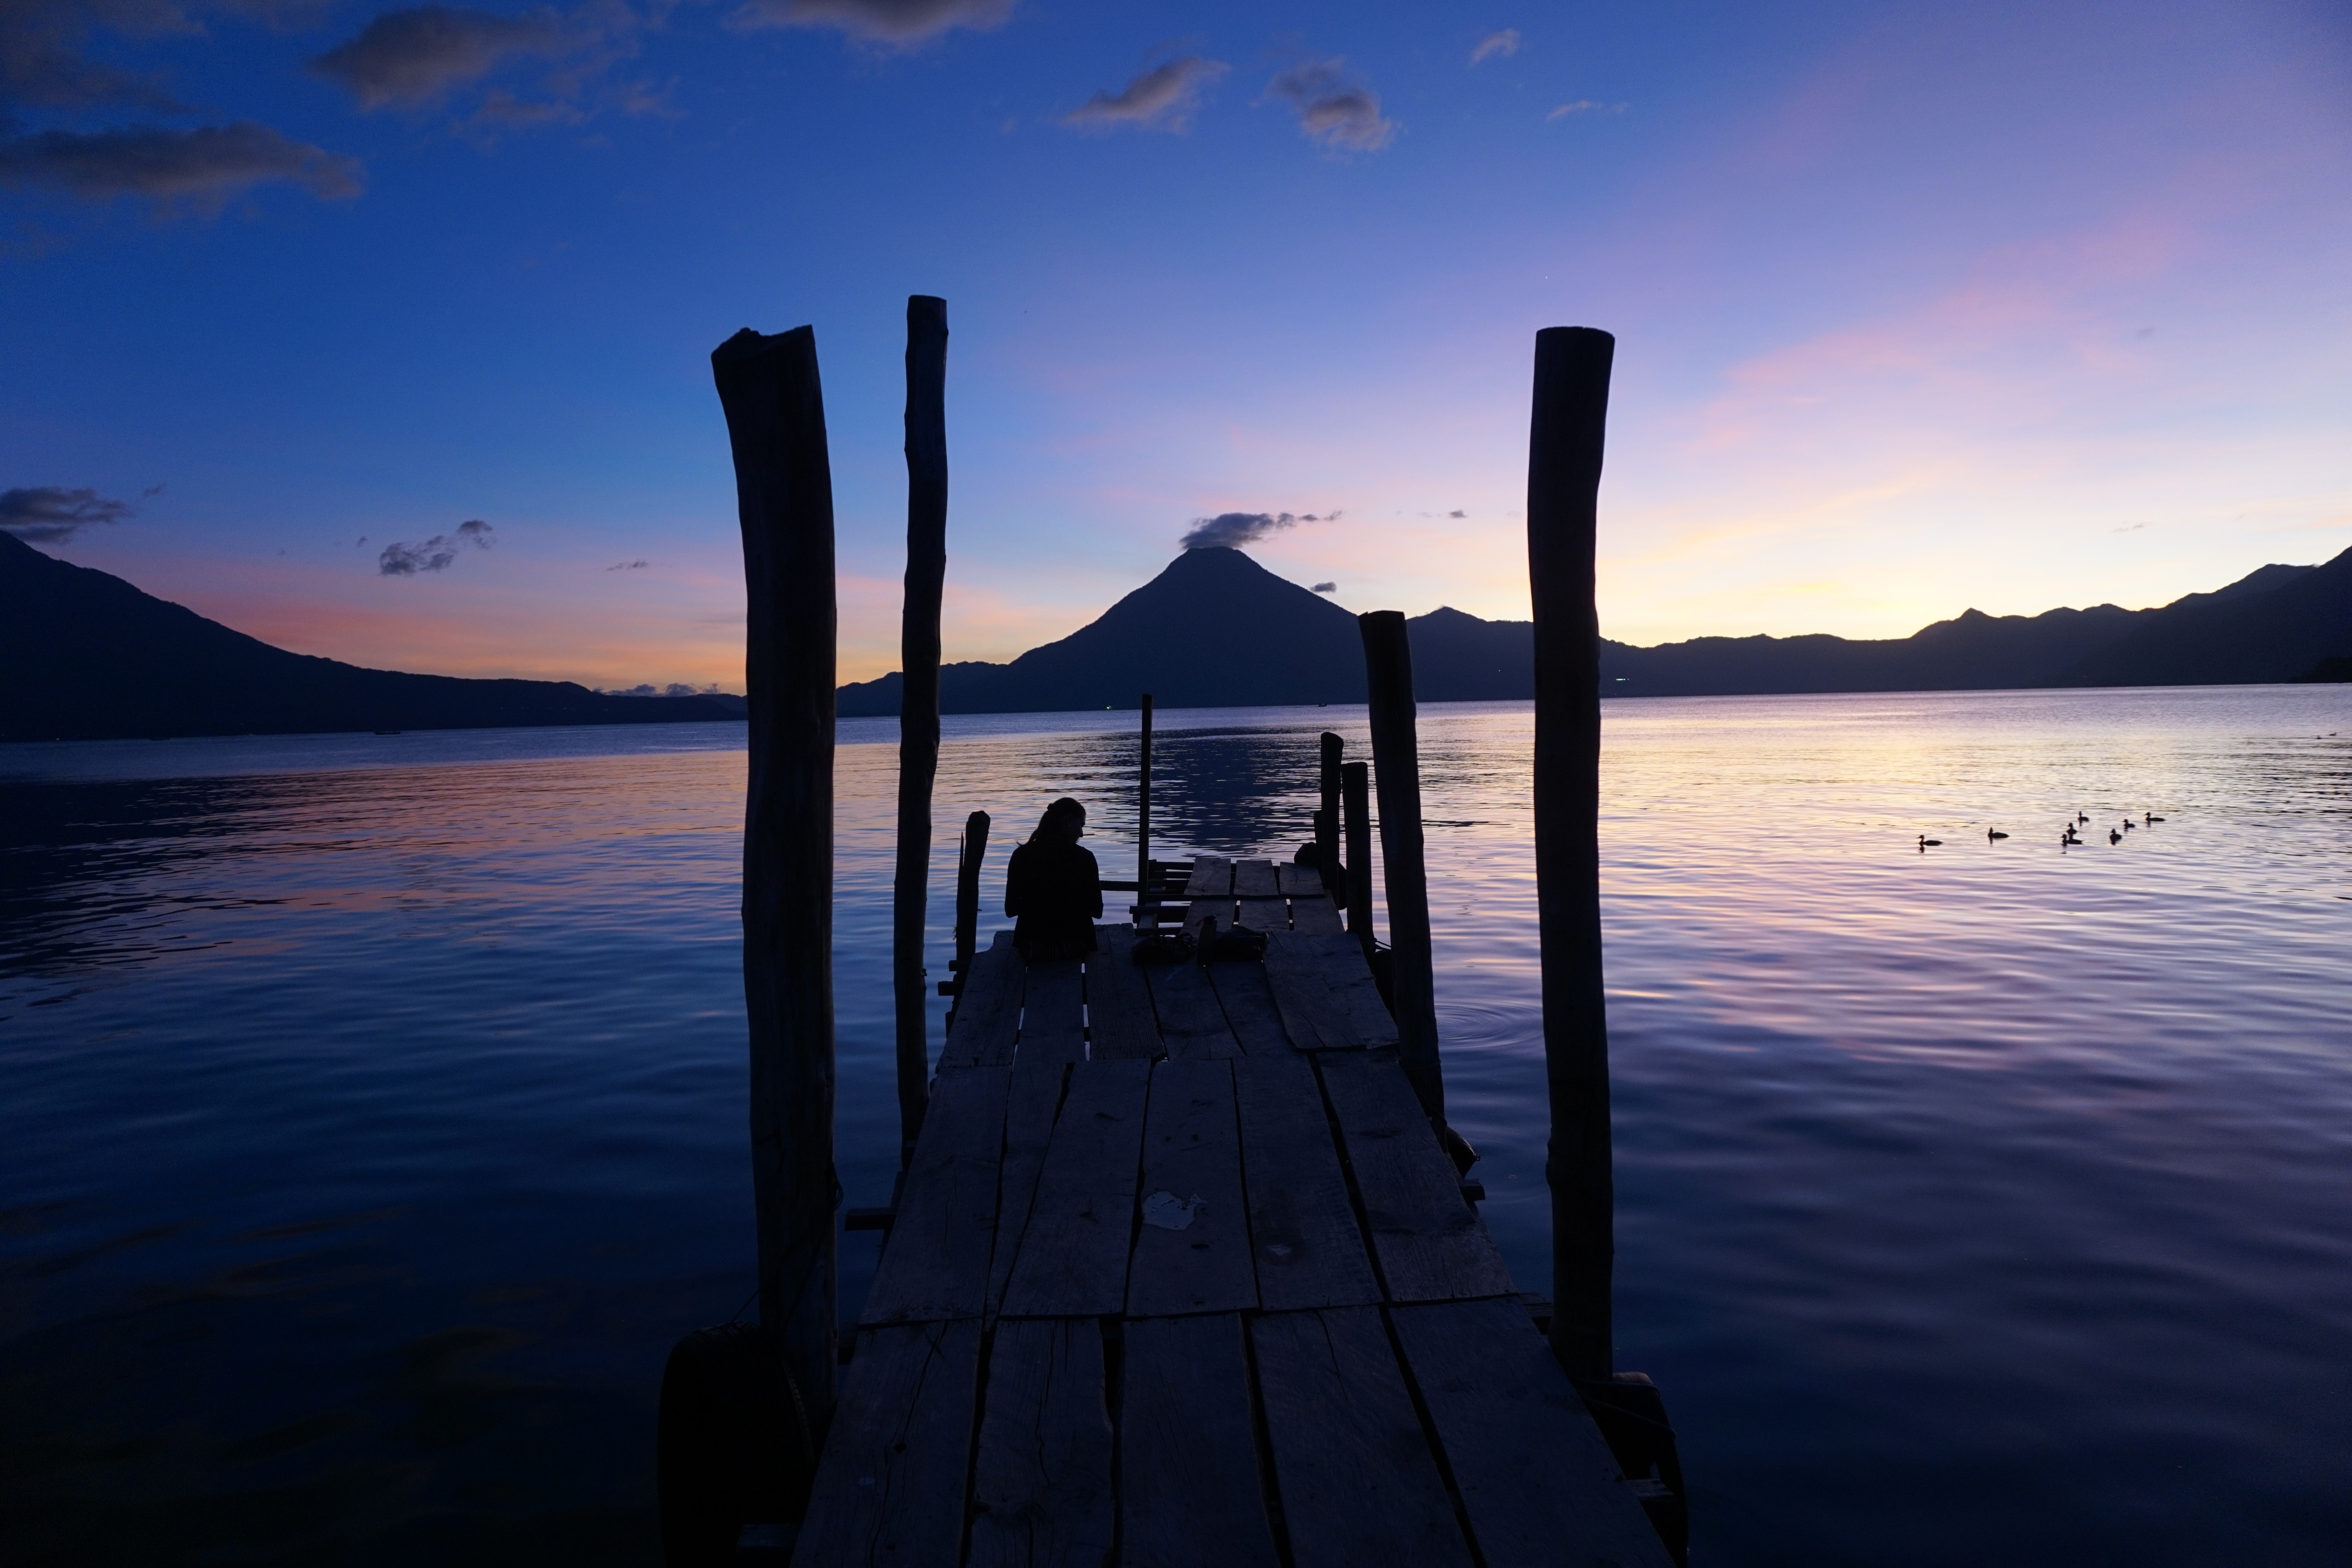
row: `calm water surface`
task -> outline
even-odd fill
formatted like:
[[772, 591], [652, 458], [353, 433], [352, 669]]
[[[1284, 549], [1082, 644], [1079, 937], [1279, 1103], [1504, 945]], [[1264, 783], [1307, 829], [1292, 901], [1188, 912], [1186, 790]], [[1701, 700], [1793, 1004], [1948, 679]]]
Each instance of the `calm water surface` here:
[[[1607, 707], [1604, 858], [1619, 1158], [1619, 1361], [1656, 1376], [1684, 1432], [1699, 1560], [1718, 1564], [2343, 1563], [2352, 1549], [2352, 689], [2294, 689], [1622, 701]], [[742, 729], [681, 727], [0, 747], [0, 1554], [12, 1563], [655, 1562], [649, 1457], [656, 1383], [673, 1338], [739, 1311], [752, 1289], [737, 921]], [[1525, 1289], [1548, 1285], [1525, 705], [1441, 705], [1421, 715], [1446, 1069], [1453, 1117], [1486, 1155], [1486, 1214]], [[844, 723], [837, 824], [842, 1170], [849, 1203], [886, 1202], [894, 1155], [887, 938], [895, 722]], [[1162, 849], [1286, 854], [1306, 835], [1319, 728], [1369, 754], [1361, 710], [1163, 714], [1154, 822]], [[973, 807], [997, 815], [991, 870], [1054, 794], [1087, 799], [1108, 875], [1132, 864], [1132, 714], [950, 721], [942, 766], [932, 963], [943, 974], [953, 825]], [[845, 1238], [844, 1309], [854, 1315], [874, 1262], [867, 1235]], [[2148, 811], [2168, 818], [2109, 847], [2108, 825]], [[2058, 824], [2080, 809], [2087, 843], [2062, 851]]]

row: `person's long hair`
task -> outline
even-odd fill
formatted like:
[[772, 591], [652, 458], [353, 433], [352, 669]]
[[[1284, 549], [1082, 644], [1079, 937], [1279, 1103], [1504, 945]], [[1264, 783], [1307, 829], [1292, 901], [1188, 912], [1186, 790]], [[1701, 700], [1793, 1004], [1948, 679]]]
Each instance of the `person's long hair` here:
[[1083, 805], [1071, 797], [1061, 797], [1049, 804], [1027, 842], [1057, 841], [1074, 843], [1079, 835], [1076, 831], [1069, 831], [1057, 825], [1057, 819], [1073, 819], [1082, 827], [1086, 815]]

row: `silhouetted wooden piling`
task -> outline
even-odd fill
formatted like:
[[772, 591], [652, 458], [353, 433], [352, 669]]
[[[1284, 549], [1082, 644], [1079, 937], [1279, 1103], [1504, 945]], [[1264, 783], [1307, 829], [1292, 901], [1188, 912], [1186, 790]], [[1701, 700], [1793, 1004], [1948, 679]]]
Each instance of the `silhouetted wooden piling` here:
[[834, 518], [821, 390], [813, 330], [804, 326], [772, 337], [744, 330], [712, 353], [714, 377], [726, 416], [737, 482], [747, 591], [746, 668], [750, 762], [744, 846], [743, 929], [761, 1321], [776, 1336], [815, 1429], [822, 1432], [835, 1399], [836, 1321], [834, 1130], [835, 1071], [832, 935], [835, 638]]
[[1319, 807], [1315, 819], [1318, 868], [1328, 889], [1336, 894], [1339, 889], [1339, 879], [1336, 873], [1339, 865], [1340, 803], [1344, 745], [1343, 738], [1327, 731], [1320, 735]]
[[935, 297], [911, 296], [907, 311], [905, 453], [908, 474], [908, 548], [902, 614], [902, 704], [893, 916], [893, 985], [896, 1008], [897, 1084], [901, 1121], [901, 1166], [911, 1157], [929, 1097], [928, 1007], [923, 961], [933, 793], [940, 744], [940, 617], [944, 574], [948, 477], [944, 412], [944, 378], [948, 335], [945, 301]]
[[1433, 976], [1411, 658], [1405, 618], [1400, 611], [1375, 611], [1359, 616], [1366, 657], [1370, 714], [1392, 967], [1392, 991], [1402, 1065], [1426, 1113], [1442, 1126], [1445, 1118], [1433, 996]]
[[1138, 839], [1137, 902], [1147, 909], [1146, 925], [1156, 923], [1155, 879], [1151, 871], [1150, 854], [1154, 699], [1152, 693], [1141, 693], [1138, 814]]
[[1349, 932], [1356, 936], [1369, 964], [1375, 943], [1372, 911], [1369, 763], [1347, 763], [1342, 764], [1342, 796], [1348, 879], [1347, 925]]
[[1554, 1313], [1550, 1335], [1555, 1352], [1572, 1377], [1606, 1379], [1612, 1373], [1612, 1169], [1597, 836], [1601, 730], [1594, 566], [1597, 505], [1614, 340], [1608, 332], [1584, 328], [1552, 328], [1537, 334], [1528, 510], [1536, 695], [1533, 790], [1545, 1049], [1551, 1122], [1548, 1171], [1553, 1214]]
[[960, 996], [964, 982], [970, 977], [975, 955], [981, 874], [992, 820], [985, 811], [973, 811], [968, 818], [960, 850], [954, 928], [953, 993]]

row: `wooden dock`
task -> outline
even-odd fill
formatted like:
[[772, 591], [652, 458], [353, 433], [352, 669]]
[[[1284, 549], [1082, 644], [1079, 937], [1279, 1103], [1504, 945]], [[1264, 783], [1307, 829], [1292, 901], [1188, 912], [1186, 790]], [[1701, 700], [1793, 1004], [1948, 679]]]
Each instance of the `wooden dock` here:
[[1671, 1559], [1643, 1511], [1644, 1483], [1629, 1482], [1543, 1337], [1397, 1061], [1397, 1032], [1358, 943], [1309, 868], [1203, 857], [1182, 868], [1183, 924], [1265, 931], [1264, 961], [1137, 964], [1133, 926], [1104, 925], [1087, 961], [1026, 965], [1001, 931], [965, 973], [924, 1121], [860, 1322], [792, 1561], [797, 1565], [1118, 1564], [1138, 1568], [1355, 1568], [1374, 1564], [1664, 1568]]

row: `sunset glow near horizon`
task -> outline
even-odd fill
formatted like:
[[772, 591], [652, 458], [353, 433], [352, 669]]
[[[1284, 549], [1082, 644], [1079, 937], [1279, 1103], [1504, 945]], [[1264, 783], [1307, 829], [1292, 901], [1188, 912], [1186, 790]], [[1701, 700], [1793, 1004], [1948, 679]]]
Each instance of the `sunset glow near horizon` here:
[[906, 500], [900, 425], [905, 296], [950, 301], [948, 658], [1001, 659], [1075, 629], [1162, 568], [1194, 520], [1227, 512], [1307, 515], [1247, 546], [1265, 566], [1349, 606], [1526, 616], [1525, 429], [1533, 331], [1576, 322], [1618, 335], [1600, 546], [1602, 631], [1631, 643], [1758, 632], [1896, 637], [1963, 611], [2152, 604], [2352, 546], [2352, 24], [2338, 4], [1566, 6], [1376, 12], [1338, 5], [1057, 7], [1040, 0], [583, 0], [577, 9], [398, 10], [303, 0], [41, 0], [0, 21], [0, 491], [89, 493], [87, 523], [38, 546], [295, 650], [414, 671], [740, 687], [742, 602], [730, 465], [707, 356], [733, 330], [814, 324], [824, 380], [839, 533], [842, 679], [895, 668]]

